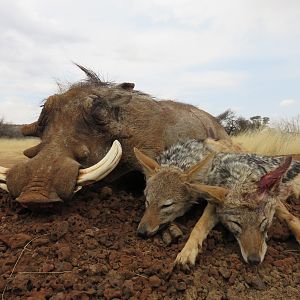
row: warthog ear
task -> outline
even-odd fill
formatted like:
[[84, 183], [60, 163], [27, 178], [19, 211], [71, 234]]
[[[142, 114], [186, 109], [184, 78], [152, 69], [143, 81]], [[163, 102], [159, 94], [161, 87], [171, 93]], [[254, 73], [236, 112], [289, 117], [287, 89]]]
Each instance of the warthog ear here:
[[288, 156], [282, 164], [274, 170], [261, 177], [261, 179], [257, 182], [258, 190], [259, 193], [270, 192], [275, 187], [279, 185], [280, 184], [283, 177], [289, 168], [291, 164], [292, 160], [292, 156]]
[[22, 126], [21, 131], [24, 136], [30, 136], [39, 137], [38, 132], [38, 122], [35, 122], [30, 124], [24, 125]]
[[[229, 191], [228, 189], [222, 187], [205, 185], [206, 184], [194, 184], [186, 183], [187, 188], [191, 191], [195, 192], [208, 201], [218, 205], [223, 204]], [[206, 196], [208, 195], [209, 197]]]
[[189, 181], [193, 180], [197, 175], [199, 171], [205, 167], [208, 167], [208, 165], [212, 160], [214, 158], [214, 154], [212, 153], [208, 155], [205, 158], [198, 162], [198, 163], [187, 170], [185, 171], [184, 176], [186, 176], [186, 180]]
[[134, 147], [134, 152], [137, 159], [141, 165], [142, 165], [145, 172], [145, 175], [148, 177], [152, 176], [160, 167], [160, 165], [154, 160], [143, 153], [138, 149]]

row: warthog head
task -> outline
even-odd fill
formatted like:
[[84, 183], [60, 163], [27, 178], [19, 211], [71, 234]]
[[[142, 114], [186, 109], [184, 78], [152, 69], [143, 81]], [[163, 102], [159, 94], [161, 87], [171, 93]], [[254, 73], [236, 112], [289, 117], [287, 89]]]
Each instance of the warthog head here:
[[269, 227], [271, 226], [276, 207], [281, 200], [285, 200], [291, 193], [291, 189], [287, 184], [283, 184], [281, 180], [291, 164], [292, 158], [288, 157], [283, 164], [272, 171], [261, 177], [259, 181], [255, 183], [248, 183], [245, 174], [245, 180], [241, 179], [231, 190], [222, 187], [210, 186], [198, 184], [191, 184], [190, 188], [199, 193], [199, 195], [203, 196], [210, 202], [216, 205], [216, 212], [219, 219], [234, 235], [240, 246], [241, 252], [244, 259], [247, 263], [254, 264], [258, 264], [263, 261], [267, 248], [266, 240]]
[[158, 163], [135, 148], [135, 154], [139, 162], [143, 166], [147, 181], [145, 192], [146, 200], [145, 204], [146, 209], [138, 228], [138, 234], [142, 236], [152, 236], [158, 231], [161, 226], [166, 224], [185, 214], [197, 200], [198, 196], [190, 187], [189, 182], [193, 181], [194, 174], [211, 160], [212, 155], [209, 155], [197, 165], [184, 172], [180, 169], [174, 166], [160, 166]]
[[119, 141], [112, 142], [118, 137], [119, 127], [118, 122], [118, 113], [121, 105], [130, 101], [134, 84], [126, 83], [119, 85], [110, 85], [102, 82], [91, 72], [81, 67], [89, 76], [89, 81], [74, 85], [65, 92], [50, 96], [45, 102], [41, 113], [37, 122], [23, 126], [22, 131], [25, 136], [35, 136], [41, 138], [41, 143], [36, 146], [24, 151], [25, 155], [31, 159], [27, 162], [18, 164], [9, 170], [4, 168], [0, 168], [0, 179], [1, 187], [9, 191], [12, 196], [24, 206], [47, 206], [51, 203], [71, 198], [74, 192], [84, 185], [99, 180], [107, 175], [118, 163], [121, 157], [122, 150]]

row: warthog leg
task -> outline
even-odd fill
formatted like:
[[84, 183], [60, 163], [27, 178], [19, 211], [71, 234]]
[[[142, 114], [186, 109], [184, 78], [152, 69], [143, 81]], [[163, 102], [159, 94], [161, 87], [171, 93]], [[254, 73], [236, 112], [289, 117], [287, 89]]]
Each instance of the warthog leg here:
[[191, 266], [195, 265], [196, 258], [198, 254], [202, 248], [202, 244], [205, 239], [214, 226], [218, 223], [218, 219], [215, 213], [215, 206], [211, 204], [207, 204], [207, 205], [202, 215], [194, 227], [188, 240], [184, 247], [179, 254], [178, 254], [174, 263], [176, 265], [178, 265], [185, 269], [187, 269]]
[[296, 239], [299, 244], [300, 244], [300, 219], [295, 216], [289, 212], [285, 205], [280, 201], [279, 202], [276, 207], [276, 216], [280, 219], [285, 221], [295, 236]]

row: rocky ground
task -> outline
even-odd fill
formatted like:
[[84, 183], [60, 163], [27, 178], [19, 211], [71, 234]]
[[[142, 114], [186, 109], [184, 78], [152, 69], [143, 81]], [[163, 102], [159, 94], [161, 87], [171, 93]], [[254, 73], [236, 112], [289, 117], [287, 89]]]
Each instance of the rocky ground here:
[[[259, 267], [251, 267], [245, 264], [239, 252], [239, 248], [235, 240], [222, 226], [218, 226], [209, 236], [195, 268], [188, 274], [176, 270], [172, 271], [172, 264], [203, 208], [200, 204], [187, 216], [177, 222], [184, 231], [184, 237], [174, 244], [166, 246], [159, 236], [146, 240], [137, 237], [136, 229], [144, 208], [144, 200], [140, 190], [127, 188], [126, 192], [120, 187], [97, 187], [83, 191], [71, 201], [52, 211], [33, 211], [20, 207], [4, 193], [0, 193], [0, 291], [3, 299], [61, 300], [68, 299], [237, 299], [300, 299], [300, 248], [285, 225], [276, 220], [271, 230], [268, 251], [264, 262]], [[290, 199], [290, 207], [296, 214], [300, 215], [300, 203]]]

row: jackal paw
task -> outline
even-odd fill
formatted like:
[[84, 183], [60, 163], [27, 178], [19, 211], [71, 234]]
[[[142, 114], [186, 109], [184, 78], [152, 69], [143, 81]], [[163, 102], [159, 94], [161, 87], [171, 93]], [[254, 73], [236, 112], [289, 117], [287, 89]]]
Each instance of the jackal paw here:
[[174, 242], [178, 240], [179, 237], [183, 236], [183, 232], [182, 231], [179, 227], [179, 226], [174, 223], [171, 223], [162, 233], [162, 239], [166, 245], [169, 245]]
[[195, 265], [196, 258], [199, 252], [199, 249], [197, 244], [191, 243], [187, 243], [181, 251], [177, 256], [175, 261], [174, 264], [175, 266], [179, 266], [179, 268], [185, 269], [189, 269], [190, 265], [191, 267]]

